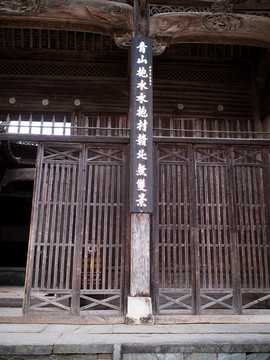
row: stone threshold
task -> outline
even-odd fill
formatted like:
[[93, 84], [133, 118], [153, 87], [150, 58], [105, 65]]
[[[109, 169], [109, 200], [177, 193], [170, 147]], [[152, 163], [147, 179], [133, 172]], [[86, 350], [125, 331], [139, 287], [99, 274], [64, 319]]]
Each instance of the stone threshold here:
[[[21, 308], [0, 308], [0, 323], [27, 324], [73, 324], [84, 325], [125, 324], [126, 320], [125, 316], [105, 315], [74, 316], [61, 314], [51, 313], [41, 314], [35, 313], [23, 317]], [[160, 315], [154, 316], [154, 320], [153, 325], [166, 325], [189, 324], [269, 324], [270, 327], [270, 314], [265, 315]]]

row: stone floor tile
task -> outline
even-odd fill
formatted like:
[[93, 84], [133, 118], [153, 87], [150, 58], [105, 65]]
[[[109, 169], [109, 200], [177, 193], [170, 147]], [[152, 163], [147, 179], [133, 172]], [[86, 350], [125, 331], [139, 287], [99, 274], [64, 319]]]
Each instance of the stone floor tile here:
[[64, 334], [72, 333], [78, 329], [79, 325], [73, 325], [55, 324], [50, 324], [46, 326], [42, 332], [44, 334]]
[[232, 354], [228, 353], [224, 353], [222, 354], [218, 354], [218, 360], [246, 360], [246, 354], [244, 353], [234, 353]]
[[46, 324], [0, 324], [0, 333], [14, 333], [12, 334], [21, 333], [40, 333], [45, 330], [48, 325]]
[[247, 360], [270, 360], [270, 353], [255, 353], [247, 355]]
[[158, 354], [144, 353], [137, 353], [135, 354], [123, 354], [123, 360], [183, 360], [183, 354], [174, 354], [176, 353], [171, 354], [171, 353], [164, 354], [156, 353]]
[[217, 360], [217, 354], [213, 353], [194, 353], [190, 354], [184, 354], [184, 360]]

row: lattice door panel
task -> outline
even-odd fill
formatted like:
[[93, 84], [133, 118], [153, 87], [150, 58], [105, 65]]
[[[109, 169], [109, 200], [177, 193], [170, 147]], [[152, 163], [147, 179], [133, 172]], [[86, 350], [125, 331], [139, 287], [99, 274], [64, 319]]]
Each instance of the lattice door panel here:
[[78, 215], [78, 198], [77, 189], [81, 164], [81, 152], [80, 147], [52, 147], [40, 145], [38, 159], [38, 163], [37, 176], [35, 186], [34, 203], [27, 275], [27, 295], [25, 301], [25, 311], [34, 310], [63, 310], [70, 311], [70, 305], [72, 294], [72, 281], [74, 258], [74, 245], [76, 241], [76, 218]]
[[158, 288], [158, 297], [157, 310], [160, 314], [171, 313], [253, 313], [257, 310], [270, 310], [269, 221], [269, 148], [262, 147], [211, 146], [183, 145], [174, 146], [160, 145], [157, 150], [158, 166], [158, 204], [156, 216], [157, 228], [155, 246], [155, 271], [160, 277], [154, 281]]
[[158, 175], [159, 179], [158, 208], [157, 220], [158, 234], [158, 253], [156, 261], [158, 262], [159, 304], [159, 309], [160, 313], [167, 313], [173, 311], [180, 311], [186, 313], [192, 313], [193, 294], [191, 290], [192, 286], [192, 272], [191, 267], [193, 267], [190, 228], [190, 197], [189, 186], [190, 176], [189, 151], [188, 147], [163, 147], [159, 149], [159, 171]]
[[232, 275], [234, 271], [234, 266], [232, 256], [233, 248], [232, 239], [229, 233], [229, 207], [228, 190], [229, 186], [227, 177], [228, 167], [227, 154], [226, 147], [217, 149], [201, 147], [195, 147], [194, 152], [195, 162], [196, 184], [197, 225], [198, 229], [197, 242], [197, 258], [200, 275], [197, 286], [199, 287], [199, 295], [197, 299], [197, 307], [202, 312], [215, 309], [222, 310], [233, 310], [233, 286]]
[[267, 149], [257, 148], [249, 148], [245, 149], [239, 148], [235, 148], [233, 161], [235, 170], [234, 175], [235, 187], [237, 187], [236, 197], [237, 223], [237, 227], [239, 246], [238, 252], [240, 269], [241, 289], [241, 299], [243, 312], [247, 313], [257, 309], [265, 309], [270, 307], [270, 287], [269, 276], [270, 272], [269, 243], [269, 207], [269, 195], [266, 190], [269, 182], [269, 177], [267, 176], [268, 158], [268, 153]]
[[121, 145], [99, 146], [91, 147], [83, 144], [79, 145], [51, 145], [40, 145], [34, 200], [33, 214], [28, 262], [26, 294], [24, 308], [25, 313], [36, 311], [55, 311], [63, 313], [78, 315], [81, 309], [83, 315], [95, 312], [103, 312], [117, 314], [123, 312], [124, 244], [125, 231], [126, 157], [125, 148]]
[[124, 270], [123, 266], [125, 226], [125, 197], [124, 199], [126, 185], [125, 181], [126, 177], [126, 154], [123, 147], [112, 147], [102, 147], [88, 148], [87, 157], [85, 194], [83, 202], [84, 212], [84, 218], [83, 222], [84, 234], [82, 248], [81, 304], [81, 311], [99, 312], [104, 310], [119, 313], [122, 309], [122, 300], [121, 296], [123, 285]]

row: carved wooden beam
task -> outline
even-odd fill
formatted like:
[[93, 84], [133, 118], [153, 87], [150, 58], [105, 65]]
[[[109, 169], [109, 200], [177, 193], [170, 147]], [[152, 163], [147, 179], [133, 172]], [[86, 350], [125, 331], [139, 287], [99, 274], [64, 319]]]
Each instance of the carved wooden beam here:
[[150, 37], [160, 39], [167, 39], [167, 44], [180, 43], [209, 43], [232, 44], [259, 46], [270, 48], [270, 18], [262, 17], [258, 17], [250, 15], [242, 15], [227, 13], [165, 13], [152, 16], [150, 20]]
[[139, 0], [140, 8], [140, 14], [143, 18], [144, 17], [146, 12], [146, 8], [148, 4], [147, 5], [147, 0]]
[[149, 0], [134, 0], [134, 36], [137, 37], [148, 37], [149, 35]]
[[105, 0], [2, 0], [0, 3], [0, 27], [18, 27], [35, 28], [56, 29], [85, 31], [109, 35], [116, 33], [125, 33], [133, 30], [133, 7], [127, 4]]

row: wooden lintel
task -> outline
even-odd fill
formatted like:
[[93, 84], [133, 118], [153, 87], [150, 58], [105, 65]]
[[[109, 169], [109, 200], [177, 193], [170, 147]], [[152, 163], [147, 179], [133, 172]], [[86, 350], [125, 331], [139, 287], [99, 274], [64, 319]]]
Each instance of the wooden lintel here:
[[[23, 141], [40, 143], [38, 142], [63, 143], [93, 143], [126, 144], [130, 141], [128, 137], [119, 137], [115, 136], [111, 137], [107, 136], [87, 136], [73, 135], [69, 136], [53, 135], [41, 135], [19, 134], [8, 134], [0, 133], [0, 140]], [[161, 142], [172, 143], [189, 143], [212, 144], [223, 144], [254, 145], [266, 145], [270, 146], [270, 139], [266, 138], [243, 139], [227, 138], [211, 138], [185, 137], [162, 137], [154, 136], [153, 140], [157, 143], [163, 143]]]
[[200, 144], [213, 145], [217, 144], [230, 145], [266, 145], [270, 146], [270, 139], [265, 138], [261, 139], [251, 139], [219, 138], [200, 138], [192, 137], [188, 138], [188, 137], [184, 138], [176, 137], [155, 137], [155, 135], [153, 139], [154, 143], [173, 143], [171, 144], [180, 143], [193, 144], [197, 143]]
[[251, 15], [235, 14], [191, 13], [171, 13], [157, 14], [151, 17], [150, 22], [150, 37], [155, 38], [168, 38], [171, 44], [178, 43], [205, 43], [228, 44], [258, 46], [270, 48], [270, 18]]
[[118, 144], [129, 143], [129, 138], [120, 137], [114, 136], [115, 137], [103, 136], [93, 136], [73, 135], [69, 136], [53, 135], [48, 135], [14, 134], [0, 133], [0, 140], [20, 141], [33, 142], [39, 143], [40, 142], [50, 142], [73, 143], [113, 143]]
[[45, 5], [41, 4], [38, 8], [34, 7], [26, 10], [18, 5], [16, 6], [0, 5], [0, 27], [17, 27], [36, 28], [83, 31], [110, 35], [116, 32], [124, 33], [133, 30], [133, 7], [127, 4], [121, 3], [115, 1], [101, 0], [89, 0], [85, 1], [77, 0], [73, 0], [69, 2], [62, 2], [59, 7], [54, 1], [50, 6], [50, 1]]

